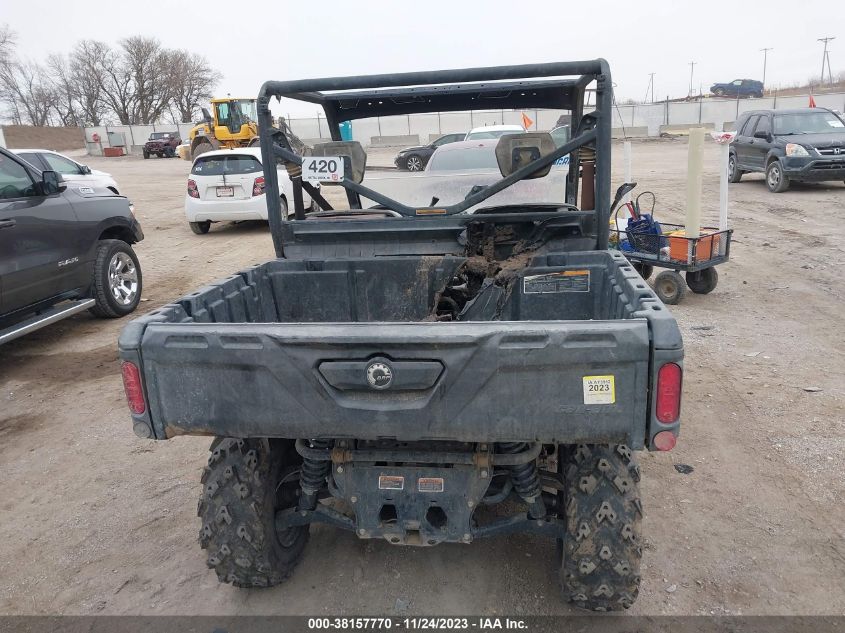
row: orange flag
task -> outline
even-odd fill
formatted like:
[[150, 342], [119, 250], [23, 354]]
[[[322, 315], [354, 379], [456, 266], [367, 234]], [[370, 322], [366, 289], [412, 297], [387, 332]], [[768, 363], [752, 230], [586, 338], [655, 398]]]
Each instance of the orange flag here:
[[524, 129], [529, 129], [534, 123], [535, 122], [524, 113], [522, 113], [522, 121]]
[[813, 108], [817, 107], [813, 96], [811, 95], [809, 95], [809, 106], [807, 106]]

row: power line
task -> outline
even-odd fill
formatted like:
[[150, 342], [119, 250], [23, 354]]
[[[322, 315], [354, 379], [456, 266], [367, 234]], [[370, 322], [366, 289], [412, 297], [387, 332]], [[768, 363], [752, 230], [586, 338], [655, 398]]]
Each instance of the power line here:
[[832, 74], [830, 68], [830, 63], [828, 49], [828, 42], [837, 39], [834, 37], [824, 37], [817, 40], [824, 43], [820, 81], [820, 85], [823, 84], [824, 76], [825, 64], [827, 64], [828, 71], [829, 77], [829, 81], [832, 85], [833, 81]]
[[688, 64], [691, 66], [690, 78], [690, 82], [689, 87], [688, 96], [692, 96], [693, 90], [693, 84], [694, 66], [698, 63], [694, 61], [692, 61]]
[[653, 72], [648, 74], [650, 78], [647, 87], [644, 102], [649, 101], [649, 90], [651, 93], [651, 97], [650, 102], [654, 104], [654, 75], [657, 74]]
[[763, 75], [762, 82], [765, 90], [766, 77], [767, 61], [767, 52], [774, 49], [770, 47], [768, 48], [763, 48], [759, 50], [764, 53], [764, 58]]

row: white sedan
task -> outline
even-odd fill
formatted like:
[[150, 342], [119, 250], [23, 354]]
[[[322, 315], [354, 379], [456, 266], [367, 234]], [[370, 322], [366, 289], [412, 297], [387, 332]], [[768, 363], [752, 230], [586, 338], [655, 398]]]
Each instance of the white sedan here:
[[108, 189], [117, 195], [121, 195], [118, 185], [109, 173], [91, 169], [86, 165], [79, 163], [68, 157], [55, 151], [43, 149], [16, 149], [10, 150], [40, 171], [51, 170], [60, 173], [64, 181], [74, 184], [85, 185], [94, 188]]
[[[185, 199], [185, 214], [192, 231], [197, 234], [207, 234], [212, 222], [254, 220], [268, 221], [268, 211], [265, 194], [265, 186], [260, 149], [256, 147], [212, 151], [202, 154], [194, 160], [187, 184]], [[287, 218], [288, 208], [293, 205], [293, 186], [284, 167], [278, 164], [277, 168], [281, 201], [282, 218]], [[307, 193], [303, 190], [303, 203], [306, 209], [315, 207]]]

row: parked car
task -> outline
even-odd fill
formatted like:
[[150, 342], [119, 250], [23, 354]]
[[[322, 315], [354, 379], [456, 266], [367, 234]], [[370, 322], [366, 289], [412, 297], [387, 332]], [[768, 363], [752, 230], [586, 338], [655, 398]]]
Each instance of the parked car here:
[[[185, 213], [191, 230], [198, 235], [208, 233], [212, 222], [254, 220], [268, 220], [260, 147], [247, 148], [218, 150], [200, 154], [194, 161], [187, 184], [185, 199]], [[283, 166], [279, 165], [278, 170], [283, 214], [286, 218], [289, 203], [292, 199], [292, 185]], [[306, 207], [313, 204], [307, 193], [303, 190], [303, 197]]]
[[141, 268], [131, 245], [143, 240], [143, 233], [127, 199], [105, 188], [64, 181], [56, 170], [37, 170], [31, 163], [0, 148], [0, 345], [59, 320], [87, 309], [97, 316], [109, 318], [121, 317], [134, 311], [140, 299], [142, 288]]
[[94, 188], [107, 188], [115, 194], [120, 195], [120, 191], [117, 183], [110, 174], [99, 170], [92, 170], [87, 166], [55, 151], [43, 149], [15, 149], [10, 151], [22, 158], [39, 171], [55, 171], [59, 173], [64, 181], [69, 182], [84, 184]]
[[763, 83], [757, 80], [745, 79], [736, 79], [729, 83], [716, 83], [710, 87], [710, 92], [716, 96], [745, 97], [753, 97], [762, 98], [764, 88]]
[[751, 172], [765, 172], [765, 182], [770, 191], [778, 193], [788, 190], [791, 181], [811, 182], [845, 180], [845, 121], [827, 108], [803, 108], [787, 110], [756, 110], [743, 113], [737, 121], [737, 134], [730, 146], [729, 165], [730, 182], [739, 182], [743, 174]]
[[492, 125], [473, 128], [467, 133], [464, 140], [474, 140], [497, 139], [506, 134], [519, 133], [525, 132], [525, 129], [519, 125]]
[[157, 155], [159, 158], [166, 157], [170, 158], [176, 155], [176, 149], [182, 142], [178, 133], [168, 132], [152, 132], [143, 149], [143, 155], [144, 159], [148, 159], [153, 154]]
[[440, 146], [455, 142], [464, 140], [466, 133], [459, 133], [455, 134], [448, 134], [440, 137], [427, 145], [404, 148], [398, 154], [394, 160], [394, 164], [400, 169], [416, 172], [424, 169], [434, 151]]

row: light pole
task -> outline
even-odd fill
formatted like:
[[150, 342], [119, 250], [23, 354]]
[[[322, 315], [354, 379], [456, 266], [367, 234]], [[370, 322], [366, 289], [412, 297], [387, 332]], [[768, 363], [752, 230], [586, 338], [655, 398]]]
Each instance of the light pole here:
[[694, 67], [696, 64], [696, 62], [692, 61], [689, 63], [691, 67], [690, 80], [688, 95], [688, 97], [692, 97], [693, 87], [693, 83]]
[[763, 76], [762, 80], [764, 91], [765, 89], [766, 76], [767, 62], [767, 55], [768, 51], [773, 50], [772, 48], [763, 48], [759, 50], [764, 53], [764, 57]]
[[824, 72], [825, 67], [825, 63], [827, 63], [829, 78], [830, 83], [832, 84], [832, 74], [830, 70], [830, 66], [828, 50], [828, 42], [834, 40], [836, 37], [824, 37], [817, 40], [824, 43], [820, 81], [820, 85], [823, 84]]

